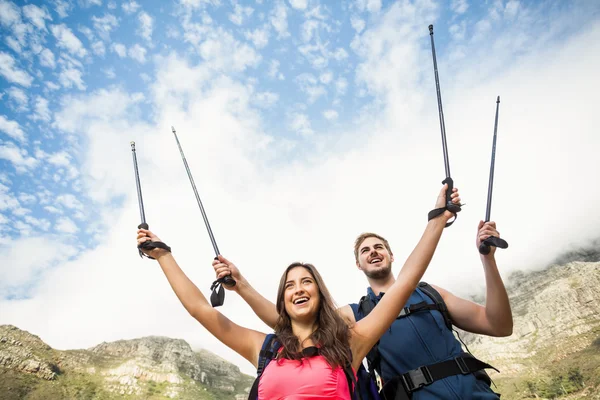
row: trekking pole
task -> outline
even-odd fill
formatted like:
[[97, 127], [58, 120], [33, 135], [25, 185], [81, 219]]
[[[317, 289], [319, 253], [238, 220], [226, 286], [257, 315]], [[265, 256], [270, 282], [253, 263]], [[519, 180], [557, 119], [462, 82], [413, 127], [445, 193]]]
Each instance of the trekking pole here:
[[[488, 188], [488, 192], [486, 212], [485, 222], [489, 222], [490, 220], [492, 197], [494, 173], [495, 161], [496, 146], [499, 110], [500, 98], [498, 95], [497, 99], [494, 130], [491, 160], [489, 183]], [[508, 247], [508, 243], [504, 240], [497, 237], [491, 236], [487, 238], [480, 244], [479, 249], [480, 254], [485, 255], [489, 254], [491, 246], [502, 248], [504, 249]]]
[[[134, 170], [136, 182], [137, 192], [140, 214], [141, 222], [138, 226], [138, 229], [144, 229], [148, 230], [149, 228], [148, 224], [146, 223], [141, 186], [138, 167], [136, 153], [135, 144], [134, 140], [130, 142], [131, 147], [133, 160]], [[149, 250], [157, 248], [161, 248], [167, 250], [171, 253], [171, 248], [162, 242], [155, 242], [148, 241], [138, 245], [138, 250], [140, 257], [146, 257], [152, 259], [154, 257], [149, 256], [142, 252], [142, 249]]]
[[[443, 111], [439, 80], [433, 33], [433, 25], [429, 25], [433, 62], [437, 97], [442, 143], [446, 178], [442, 182], [442, 184], [448, 184], [448, 188], [446, 192], [446, 205], [445, 209], [453, 213], [456, 218], [456, 213], [461, 212], [461, 205], [454, 204], [452, 201], [451, 195], [453, 191], [454, 183], [451, 177], [446, 137], [446, 132]], [[453, 221], [445, 226], [449, 226]]]
[[[215, 254], [215, 259], [217, 259], [220, 254], [218, 247], [205, 211], [186, 159], [174, 127], [171, 128], [176, 141], [189, 179], [199, 207], [212, 244]], [[211, 296], [211, 303], [213, 307], [217, 307], [223, 304], [224, 300], [224, 292], [222, 286], [222, 284], [229, 286], [236, 286], [236, 281], [229, 275], [222, 278], [215, 280], [211, 286], [212, 293]]]

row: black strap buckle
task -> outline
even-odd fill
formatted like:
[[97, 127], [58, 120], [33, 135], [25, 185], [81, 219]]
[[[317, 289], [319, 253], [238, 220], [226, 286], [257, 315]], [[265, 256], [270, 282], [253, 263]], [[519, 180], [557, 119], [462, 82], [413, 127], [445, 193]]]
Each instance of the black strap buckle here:
[[429, 370], [425, 365], [416, 369], [401, 375], [401, 378], [404, 385], [408, 392], [411, 392], [429, 384], [434, 383]]
[[455, 357], [454, 360], [456, 363], [461, 373], [461, 374], [466, 375], [471, 373], [471, 372], [464, 359], [462, 356], [458, 356], [460, 357]]

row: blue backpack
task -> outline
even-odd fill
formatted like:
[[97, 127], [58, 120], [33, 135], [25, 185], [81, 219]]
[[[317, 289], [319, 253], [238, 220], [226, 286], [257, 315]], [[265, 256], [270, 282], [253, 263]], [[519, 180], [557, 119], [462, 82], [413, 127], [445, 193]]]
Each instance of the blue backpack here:
[[[366, 384], [380, 382], [380, 384], [374, 386], [380, 390], [374, 399], [393, 400], [407, 400], [412, 398], [412, 392], [439, 379], [458, 374], [473, 374], [479, 379], [490, 385], [490, 379], [484, 369], [489, 368], [496, 369], [490, 365], [478, 360], [470, 354], [464, 353], [455, 359], [433, 365], [424, 366], [393, 378], [386, 383], [377, 378], [381, 375], [381, 356], [378, 349], [379, 343], [378, 341], [366, 356], [369, 368], [369, 372], [362, 368], [367, 375], [358, 379]], [[397, 318], [403, 318], [418, 312], [429, 311], [436, 311], [440, 312], [447, 328], [452, 332], [453, 324], [449, 312], [443, 299], [437, 290], [425, 282], [420, 282], [417, 287], [434, 302], [431, 304], [423, 302], [404, 307]], [[358, 310], [365, 318], [376, 306], [368, 296], [363, 296], [358, 305]], [[355, 319], [357, 315], [355, 310]]]
[[[275, 334], [268, 334], [263, 343], [259, 356], [257, 371], [257, 376], [253, 384], [249, 394], [248, 400], [258, 400], [258, 388], [260, 379], [269, 362], [277, 357], [278, 352], [282, 345]], [[353, 400], [377, 400], [380, 398], [366, 397], [362, 397], [360, 391], [360, 385], [355, 378], [350, 365], [348, 365], [343, 369], [347, 380], [350, 393]], [[313, 356], [318, 354], [318, 349], [314, 348], [310, 348], [315, 350], [305, 353], [308, 357]], [[365, 374], [368, 374], [361, 364], [361, 367]]]

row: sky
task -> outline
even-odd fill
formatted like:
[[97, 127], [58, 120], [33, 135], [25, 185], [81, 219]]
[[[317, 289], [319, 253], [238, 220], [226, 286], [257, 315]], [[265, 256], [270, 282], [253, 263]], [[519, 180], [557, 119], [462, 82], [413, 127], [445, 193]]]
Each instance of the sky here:
[[[194, 347], [208, 348], [252, 375], [252, 366], [220, 343], [183, 310], [155, 261], [140, 259], [134, 244], [140, 218], [130, 143], [135, 140], [146, 216], [151, 229], [172, 247], [177, 261], [207, 297], [213, 277], [213, 250], [170, 127], [175, 126], [220, 249], [267, 298], [274, 299], [281, 272], [294, 260], [316, 264], [339, 306], [360, 299], [367, 282], [354, 263], [353, 241], [361, 232], [374, 231], [389, 239], [395, 256], [395, 274], [421, 236], [445, 175], [428, 25], [433, 24], [452, 178], [465, 204], [454, 226], [447, 228], [424, 279], [463, 296], [480, 293], [486, 284], [474, 240], [478, 223], [485, 215], [496, 100], [501, 97], [491, 218], [511, 247], [495, 254], [503, 278], [513, 271], [545, 268], [557, 255], [599, 237], [599, 137], [596, 122], [600, 84], [600, 3], [593, 1], [352, 0], [333, 2], [318, 0], [181, 0], [169, 1], [55, 0], [36, 2], [0, 0], [0, 322], [28, 330], [56, 349], [87, 348], [106, 341], [156, 335], [185, 339]], [[234, 292], [228, 292], [221, 311], [242, 326], [268, 331]]]

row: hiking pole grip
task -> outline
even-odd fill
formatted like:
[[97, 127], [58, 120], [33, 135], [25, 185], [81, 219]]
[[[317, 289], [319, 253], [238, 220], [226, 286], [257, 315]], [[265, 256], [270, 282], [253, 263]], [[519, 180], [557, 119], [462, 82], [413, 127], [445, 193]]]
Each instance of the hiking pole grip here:
[[[236, 281], [230, 276], [232, 275], [227, 275], [222, 278], [222, 282], [224, 285], [232, 287], [236, 285]], [[215, 256], [214, 259], [217, 260], [218, 260], [218, 256]]]
[[498, 237], [491, 236], [487, 238], [480, 244], [479, 249], [480, 254], [484, 255], [488, 255], [490, 253], [491, 249], [492, 246], [504, 249], [508, 248], [508, 243], [504, 240]]
[[442, 184], [447, 184], [448, 186], [447, 190], [446, 191], [446, 209], [451, 212], [455, 214], [461, 211], [461, 206], [452, 202], [452, 198], [451, 196], [453, 192], [454, 184], [453, 185], [453, 180], [451, 177], [447, 177], [443, 182], [442, 180]]

